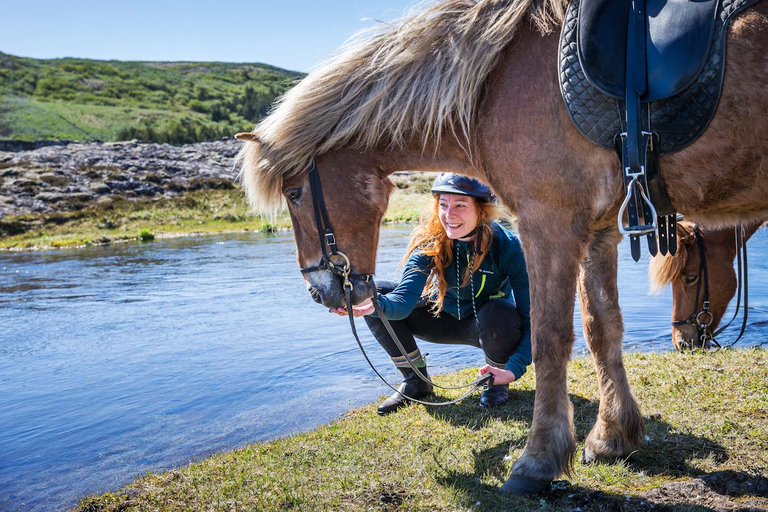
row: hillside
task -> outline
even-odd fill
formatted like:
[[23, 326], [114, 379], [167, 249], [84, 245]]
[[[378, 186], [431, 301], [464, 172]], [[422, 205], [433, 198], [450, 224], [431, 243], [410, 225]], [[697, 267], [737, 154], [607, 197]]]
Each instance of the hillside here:
[[212, 140], [252, 129], [255, 123], [264, 116], [275, 98], [287, 90], [302, 74], [262, 64], [198, 62], [137, 62], [103, 61], [70, 58], [43, 60], [17, 57], [0, 52], [0, 140], [34, 141], [63, 139], [81, 141], [116, 141], [138, 139], [143, 141], [178, 144]]

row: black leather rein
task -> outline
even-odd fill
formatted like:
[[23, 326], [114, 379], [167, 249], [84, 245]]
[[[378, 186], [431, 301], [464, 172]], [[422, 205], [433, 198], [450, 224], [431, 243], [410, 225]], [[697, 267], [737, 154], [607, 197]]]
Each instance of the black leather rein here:
[[[347, 310], [351, 328], [356, 341], [365, 359], [378, 377], [390, 388], [411, 401], [428, 406], [441, 406], [454, 404], [464, 399], [485, 385], [489, 386], [493, 385], [493, 376], [490, 372], [479, 376], [474, 382], [462, 386], [452, 387], [439, 386], [433, 382], [414, 364], [382, 311], [375, 295], [376, 286], [372, 274], [357, 274], [351, 272], [351, 263], [348, 257], [337, 248], [336, 239], [329, 220], [320, 181], [317, 165], [313, 160], [310, 166], [309, 171], [310, 193], [312, 200], [317, 231], [322, 253], [320, 264], [315, 266], [300, 268], [303, 274], [319, 271], [327, 271], [337, 275], [342, 279]], [[406, 361], [419, 378], [440, 389], [453, 390], [466, 388], [472, 386], [470, 390], [454, 400], [443, 402], [426, 402], [405, 395], [387, 381], [375, 367], [369, 358], [360, 340], [355, 326], [351, 293], [354, 287], [350, 278], [358, 278], [372, 285], [374, 292], [372, 299], [374, 309]], [[332, 259], [335, 255], [343, 259], [343, 265], [335, 264]]]

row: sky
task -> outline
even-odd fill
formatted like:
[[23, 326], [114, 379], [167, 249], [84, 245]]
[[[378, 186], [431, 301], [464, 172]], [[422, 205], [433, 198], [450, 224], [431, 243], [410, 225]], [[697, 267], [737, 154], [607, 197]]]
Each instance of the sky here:
[[113, 0], [90, 1], [76, 0], [0, 0], [0, 52], [23, 57], [42, 58], [74, 57], [102, 60], [259, 62], [304, 73], [326, 58], [358, 30], [374, 25], [376, 21], [391, 21], [403, 14], [419, 0], [293, 0], [271, 1], [253, 0], [246, 2], [192, 0], [188, 1], [146, 0], [119, 1]]

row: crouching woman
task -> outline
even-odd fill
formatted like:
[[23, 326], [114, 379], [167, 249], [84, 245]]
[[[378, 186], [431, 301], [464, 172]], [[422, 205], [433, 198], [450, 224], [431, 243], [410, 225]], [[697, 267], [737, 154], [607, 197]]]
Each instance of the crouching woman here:
[[[436, 178], [431, 189], [434, 199], [434, 206], [424, 214], [411, 236], [404, 260], [402, 277], [399, 283], [379, 283], [378, 302], [411, 360], [426, 375], [426, 363], [414, 338], [436, 343], [472, 345], [482, 349], [487, 363], [479, 372], [494, 374], [494, 385], [481, 393], [480, 406], [489, 407], [506, 404], [509, 397], [509, 383], [520, 379], [531, 362], [531, 349], [529, 284], [523, 252], [518, 238], [493, 220], [498, 212], [489, 187], [474, 179], [451, 173], [442, 173]], [[387, 352], [404, 378], [397, 391], [377, 407], [380, 415], [388, 414], [407, 404], [410, 398], [420, 399], [432, 393], [432, 387], [415, 373], [392, 339], [369, 300], [353, 307], [353, 315], [363, 316], [373, 335]], [[346, 308], [335, 308], [330, 311], [346, 317]]]

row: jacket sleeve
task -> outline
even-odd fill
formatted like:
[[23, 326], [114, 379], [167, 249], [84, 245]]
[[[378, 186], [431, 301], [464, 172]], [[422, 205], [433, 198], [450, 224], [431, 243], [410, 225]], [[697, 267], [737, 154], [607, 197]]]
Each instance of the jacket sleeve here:
[[530, 308], [529, 280], [523, 251], [519, 239], [509, 233], [501, 257], [501, 271], [507, 276], [511, 286], [517, 310], [522, 319], [521, 338], [517, 349], [510, 357], [504, 368], [514, 373], [517, 381], [526, 373], [527, 368], [532, 362]]
[[[426, 283], [429, 271], [429, 258], [419, 253], [414, 253], [406, 263], [401, 280], [394, 290], [384, 295], [378, 293], [377, 298], [385, 317], [390, 320], [400, 320], [407, 317], [412, 311], [421, 297]], [[379, 316], [374, 313], [370, 316]]]

